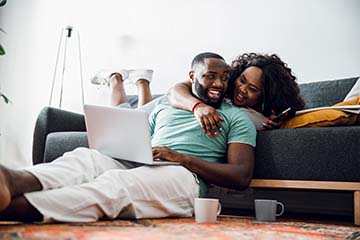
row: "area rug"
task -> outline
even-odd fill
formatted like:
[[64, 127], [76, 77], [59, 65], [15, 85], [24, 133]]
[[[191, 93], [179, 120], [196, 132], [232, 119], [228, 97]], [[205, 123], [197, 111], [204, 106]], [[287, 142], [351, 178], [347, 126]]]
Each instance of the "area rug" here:
[[247, 239], [274, 239], [278, 240], [287, 239], [299, 240], [314, 239], [360, 239], [360, 228], [355, 226], [348, 225], [330, 224], [311, 222], [283, 220], [272, 223], [257, 222], [252, 217], [241, 217], [221, 216], [215, 224], [199, 224], [195, 222], [193, 218], [181, 219], [160, 219], [128, 221], [124, 220], [104, 221], [100, 221], [95, 223], [81, 224], [25, 224], [9, 222], [0, 222], [0, 239], [19, 240], [17, 239], [46, 240], [50, 239], [67, 240], [85, 240], [130, 239], [134, 240], [143, 239], [152, 239], [161, 240], [168, 239], [183, 240], [195, 239], [218, 240]]

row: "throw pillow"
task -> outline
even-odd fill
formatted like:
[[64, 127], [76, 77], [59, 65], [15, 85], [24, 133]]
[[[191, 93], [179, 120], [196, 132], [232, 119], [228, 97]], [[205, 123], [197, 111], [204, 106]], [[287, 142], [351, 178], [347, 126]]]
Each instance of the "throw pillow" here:
[[[311, 112], [296, 116], [288, 120], [282, 127], [285, 128], [313, 127], [323, 127], [343, 125], [351, 125], [355, 124], [359, 116], [358, 114], [347, 113], [340, 110], [328, 109], [320, 110]], [[334, 106], [349, 105], [360, 105], [360, 96], [359, 96], [347, 101], [336, 104]]]
[[360, 78], [359, 78], [356, 83], [355, 83], [350, 91], [346, 96], [344, 99], [344, 101], [348, 101], [348, 100], [352, 99], [357, 96], [360, 96]]

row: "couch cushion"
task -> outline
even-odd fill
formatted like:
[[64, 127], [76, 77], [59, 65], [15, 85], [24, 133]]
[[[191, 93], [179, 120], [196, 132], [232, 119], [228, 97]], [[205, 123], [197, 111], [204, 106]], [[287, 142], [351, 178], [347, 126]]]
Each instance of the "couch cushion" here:
[[311, 180], [338, 181], [351, 181], [360, 182], [360, 176], [359, 172], [360, 166], [360, 153], [359, 148], [360, 130], [360, 126], [344, 126], [340, 127], [307, 128], [285, 129], [281, 129], [270, 131], [262, 131], [258, 132], [257, 143], [255, 150], [256, 159], [255, 163], [254, 178], [265, 179]]
[[87, 133], [85, 132], [54, 132], [47, 135], [47, 136], [44, 155], [44, 162], [50, 162], [55, 159], [61, 156], [66, 152], [71, 151], [78, 147], [88, 147]]
[[[358, 114], [352, 114], [338, 110], [330, 109], [321, 109], [323, 110], [318, 110], [311, 112], [302, 114], [294, 117], [289, 120], [284, 124], [283, 128], [288, 128], [309, 127], [321, 127], [332, 126], [347, 125], [351, 125], [355, 124], [358, 118]], [[360, 96], [350, 100], [336, 104], [337, 106], [354, 105], [360, 105]]]
[[343, 101], [345, 97], [351, 89], [359, 77], [352, 78], [334, 80], [315, 82], [299, 84], [300, 89], [300, 93], [304, 99], [306, 104], [306, 108], [310, 108], [326, 106], [331, 106], [335, 104]]
[[[127, 95], [128, 101], [133, 108], [136, 108], [138, 103], [138, 95], [129, 95], [128, 97]], [[152, 96], [152, 100], [153, 100], [159, 97], [165, 95], [163, 94], [153, 94]]]

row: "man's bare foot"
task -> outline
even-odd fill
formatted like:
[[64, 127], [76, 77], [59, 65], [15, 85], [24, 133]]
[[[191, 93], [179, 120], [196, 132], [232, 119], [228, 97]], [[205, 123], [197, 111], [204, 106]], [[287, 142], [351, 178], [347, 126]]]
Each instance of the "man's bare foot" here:
[[3, 209], [7, 208], [11, 201], [12, 194], [11, 187], [11, 182], [9, 173], [8, 169], [2, 166], [0, 166], [0, 211], [5, 210]]
[[7, 168], [4, 166], [0, 165], [0, 211], [1, 211], [8, 207], [13, 198], [27, 192], [37, 191], [42, 190], [42, 186], [40, 182], [34, 175], [29, 172], [21, 170], [14, 170]]

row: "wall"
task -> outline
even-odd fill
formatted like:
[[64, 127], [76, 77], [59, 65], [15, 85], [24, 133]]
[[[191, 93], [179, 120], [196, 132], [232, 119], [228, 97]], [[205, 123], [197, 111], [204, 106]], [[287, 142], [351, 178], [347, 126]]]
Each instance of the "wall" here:
[[[194, 55], [203, 51], [212, 51], [220, 53], [229, 61], [240, 53], [252, 51], [259, 52], [277, 53], [286, 61], [296, 74], [299, 82], [333, 79], [360, 75], [360, 0], [299, 0], [295, 1], [279, 0], [226, 0], [192, 0], [176, 1], [156, 0], [152, 1], [138, 0], [129, 1], [109, 0], [96, 1], [82, 0], [26, 0], [9, 0], [5, 7], [0, 8], [0, 27], [7, 31], [6, 35], [0, 33], [0, 41], [8, 53], [0, 58], [0, 88], [11, 98], [13, 105], [0, 104], [0, 162], [8, 166], [19, 167], [31, 165], [32, 133], [36, 117], [42, 107], [48, 105], [60, 33], [63, 27], [71, 25], [80, 31], [85, 85], [85, 102], [107, 104], [108, 92], [106, 88], [98, 88], [90, 84], [88, 79], [100, 68], [115, 66], [119, 68], [151, 68], [155, 70], [154, 79], [152, 85], [153, 93], [163, 93], [174, 83], [186, 78], [190, 62]], [[78, 68], [76, 56], [76, 42], [73, 38], [68, 45], [68, 60], [65, 68], [63, 108], [75, 111], [81, 111]], [[135, 89], [128, 85], [128, 89], [132, 94]]]

